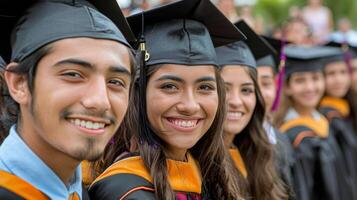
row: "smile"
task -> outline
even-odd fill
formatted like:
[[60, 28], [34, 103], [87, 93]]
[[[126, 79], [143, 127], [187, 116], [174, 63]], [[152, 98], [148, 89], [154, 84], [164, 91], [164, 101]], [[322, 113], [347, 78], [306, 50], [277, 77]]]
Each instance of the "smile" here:
[[190, 131], [196, 128], [200, 120], [198, 119], [188, 119], [170, 118], [166, 118], [169, 123], [176, 129], [180, 130], [181, 131]]
[[225, 117], [229, 120], [240, 120], [242, 118], [243, 114], [243, 113], [238, 111], [236, 112], [231, 112], [231, 111], [227, 113], [227, 117]]
[[72, 119], [68, 120], [74, 125], [79, 126], [84, 128], [89, 129], [95, 130], [102, 129], [104, 128], [106, 124], [104, 123], [89, 121], [78, 119]]

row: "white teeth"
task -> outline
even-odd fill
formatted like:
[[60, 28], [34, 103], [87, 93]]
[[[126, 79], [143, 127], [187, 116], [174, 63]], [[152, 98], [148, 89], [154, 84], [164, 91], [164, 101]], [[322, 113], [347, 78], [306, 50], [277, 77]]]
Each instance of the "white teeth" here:
[[83, 127], [88, 129], [92, 129], [96, 130], [97, 129], [101, 129], [105, 127], [105, 123], [101, 123], [97, 122], [88, 121], [77, 119], [70, 119], [70, 123], [74, 124], [74, 125]]
[[178, 126], [186, 128], [191, 128], [195, 126], [197, 122], [197, 120], [173, 120], [172, 123]]
[[243, 114], [242, 112], [228, 112], [227, 114], [227, 118], [230, 119], [236, 120], [241, 118]]

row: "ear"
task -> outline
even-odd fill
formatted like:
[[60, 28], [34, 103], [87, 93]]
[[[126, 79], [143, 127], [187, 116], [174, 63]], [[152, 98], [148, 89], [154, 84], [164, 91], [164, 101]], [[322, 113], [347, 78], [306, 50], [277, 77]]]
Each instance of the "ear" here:
[[21, 105], [25, 105], [29, 103], [30, 101], [31, 96], [28, 85], [27, 76], [23, 74], [18, 74], [7, 70], [17, 67], [18, 67], [18, 63], [13, 62], [9, 64], [8, 64], [5, 71], [4, 76], [9, 92], [11, 96], [17, 103]]

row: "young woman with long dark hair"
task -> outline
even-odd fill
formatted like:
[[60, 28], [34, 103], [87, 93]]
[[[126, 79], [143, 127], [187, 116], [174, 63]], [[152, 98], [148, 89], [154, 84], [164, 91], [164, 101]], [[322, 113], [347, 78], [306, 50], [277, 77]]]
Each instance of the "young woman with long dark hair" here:
[[[343, 154], [343, 158], [347, 169], [348, 178], [351, 188], [356, 188], [357, 180], [357, 136], [354, 130], [350, 114], [351, 113], [350, 106], [347, 100], [345, 99], [351, 87], [351, 74], [348, 66], [344, 58], [344, 53], [341, 49], [341, 52], [334, 56], [324, 59], [324, 66], [323, 70], [325, 78], [325, 94], [320, 103], [319, 108], [320, 112], [328, 119], [330, 126], [332, 135], [335, 137], [340, 147]], [[351, 199], [357, 199], [357, 191], [351, 190], [352, 195]]]
[[295, 162], [293, 166], [294, 186], [294, 190], [297, 199], [305, 200], [316, 199], [350, 199], [351, 189], [346, 178], [346, 167], [342, 158], [342, 154], [337, 142], [330, 132], [328, 120], [321, 114], [317, 111], [318, 105], [325, 91], [325, 82], [322, 70], [323, 64], [320, 59], [335, 55], [339, 51], [335, 48], [321, 47], [287, 47], [285, 52], [287, 56], [287, 60], [285, 70], [285, 76], [282, 95], [281, 104], [276, 113], [275, 119], [275, 124], [281, 132], [287, 134], [294, 148], [294, 156]]
[[221, 73], [223, 79], [226, 87], [226, 92], [227, 114], [224, 126], [224, 134], [225, 144], [231, 155], [233, 162], [241, 175], [246, 178], [246, 195], [248, 199], [264, 200], [273, 199], [288, 199], [275, 167], [273, 146], [269, 140], [268, 136], [263, 127], [263, 123], [265, 115], [265, 108], [264, 101], [258, 86], [257, 78], [256, 61], [254, 55], [259, 58], [259, 53], [270, 50], [268, 48], [254, 32], [243, 22], [238, 22], [236, 25], [245, 29], [240, 28], [248, 38], [247, 43], [250, 44], [250, 49], [247, 44], [241, 41], [216, 48], [217, 55], [219, 64], [222, 66]]
[[[143, 35], [147, 49], [145, 63], [141, 63], [140, 75], [135, 79], [136, 83], [128, 118], [129, 122], [128, 131], [124, 134], [115, 137], [104, 158], [104, 165], [115, 162], [98, 177], [90, 187], [90, 194], [92, 199], [157, 199], [161, 200], [188, 199], [241, 199], [238, 176], [232, 172], [233, 165], [229, 162], [228, 153], [225, 148], [222, 137], [223, 122], [225, 113], [225, 96], [224, 85], [219, 73], [214, 46], [237, 40], [242, 37], [240, 32], [207, 0], [185, 0], [172, 3], [128, 18], [129, 23], [133, 25], [133, 31]], [[143, 22], [145, 31], [141, 34], [142, 26], [134, 27]], [[217, 24], [221, 25], [221, 30], [217, 30]]]

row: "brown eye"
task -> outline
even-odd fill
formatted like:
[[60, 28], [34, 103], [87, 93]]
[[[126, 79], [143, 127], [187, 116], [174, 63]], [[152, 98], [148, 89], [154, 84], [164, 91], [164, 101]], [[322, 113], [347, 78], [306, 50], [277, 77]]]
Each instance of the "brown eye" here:
[[210, 91], [215, 90], [215, 87], [209, 84], [202, 84], [204, 85], [200, 85], [199, 89], [202, 90], [206, 91]]
[[125, 89], [125, 83], [122, 81], [115, 79], [111, 80], [109, 80], [108, 83], [115, 86], [116, 87], [124, 87]]
[[166, 90], [176, 90], [179, 88], [175, 85], [170, 83], [166, 84], [164, 84], [160, 86], [161, 89]]

